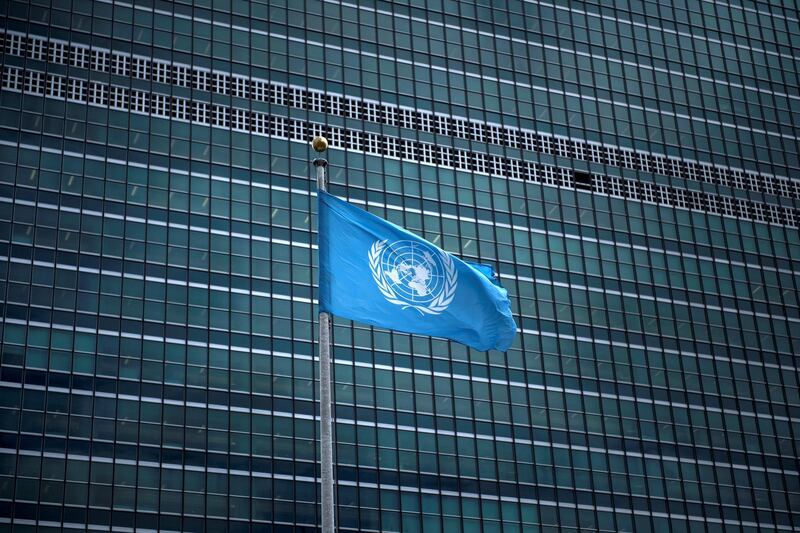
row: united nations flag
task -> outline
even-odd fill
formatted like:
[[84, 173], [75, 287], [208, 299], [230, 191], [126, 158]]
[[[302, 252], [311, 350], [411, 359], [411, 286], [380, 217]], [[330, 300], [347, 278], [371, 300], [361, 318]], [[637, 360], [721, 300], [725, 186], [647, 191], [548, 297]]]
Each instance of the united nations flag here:
[[516, 330], [506, 290], [500, 286], [491, 267], [466, 263], [402, 228], [320, 190], [318, 194], [320, 279], [320, 310], [338, 316], [404, 332], [448, 338], [480, 350], [496, 349], [504, 352], [511, 346]]

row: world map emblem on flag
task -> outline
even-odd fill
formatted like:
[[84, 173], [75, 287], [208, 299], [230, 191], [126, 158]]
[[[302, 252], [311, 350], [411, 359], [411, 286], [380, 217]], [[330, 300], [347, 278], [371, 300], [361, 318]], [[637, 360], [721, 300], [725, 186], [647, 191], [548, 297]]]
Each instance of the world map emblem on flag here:
[[376, 240], [369, 249], [369, 260], [373, 278], [383, 296], [390, 302], [405, 309], [413, 308], [423, 315], [433, 315], [442, 313], [452, 302], [456, 292], [458, 277], [452, 257], [436, 248], [417, 241], [403, 240], [390, 243], [386, 240]]

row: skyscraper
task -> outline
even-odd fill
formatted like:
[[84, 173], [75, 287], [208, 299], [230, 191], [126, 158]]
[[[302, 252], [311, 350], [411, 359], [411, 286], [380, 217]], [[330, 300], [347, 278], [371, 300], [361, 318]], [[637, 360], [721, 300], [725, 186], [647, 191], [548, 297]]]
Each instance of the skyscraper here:
[[314, 528], [319, 522], [315, 365], [316, 255], [311, 136], [328, 137], [331, 191], [469, 260], [493, 264], [509, 293], [521, 331], [509, 352], [475, 352], [456, 344], [335, 321], [334, 338], [337, 521], [342, 530], [448, 531], [767, 531], [800, 529], [800, 399], [796, 353], [800, 352], [800, 161], [798, 157], [800, 24], [797, 6], [744, 1], [497, 2], [257, 2], [3, 1], [0, 121], [0, 290], [2, 305], [0, 389], [0, 525], [18, 532], [84, 528], [238, 532]]

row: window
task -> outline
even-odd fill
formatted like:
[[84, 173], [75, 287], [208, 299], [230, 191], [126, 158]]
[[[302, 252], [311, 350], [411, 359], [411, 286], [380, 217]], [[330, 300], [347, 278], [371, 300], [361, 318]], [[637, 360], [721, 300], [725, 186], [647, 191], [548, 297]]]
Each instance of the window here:
[[720, 205], [719, 207], [722, 214], [728, 216], [735, 216], [735, 213], [733, 203], [733, 199], [729, 197], [725, 196], [720, 196], [716, 197], [720, 200]]
[[745, 179], [744, 173], [740, 170], [736, 169], [730, 173], [731, 178], [732, 178], [731, 182], [731, 186], [735, 188], [744, 189]]
[[249, 78], [242, 77], [238, 76], [231, 76], [232, 84], [232, 90], [233, 96], [241, 98], [249, 98]]
[[189, 100], [181, 98], [173, 98], [173, 115], [176, 119], [189, 121], [191, 118], [191, 108]]
[[491, 124], [487, 126], [488, 136], [488, 143], [494, 144], [501, 145], [503, 140], [503, 130], [501, 126]]
[[531, 131], [527, 130], [521, 130], [521, 140], [522, 138], [521, 147], [522, 149], [532, 151], [538, 151], [539, 147], [538, 136], [537, 134]]
[[[558, 167], [559, 180], [558, 185], [561, 187], [573, 187], [573, 173], [571, 169], [564, 168], [562, 167]], [[630, 183], [635, 183], [634, 181]]]
[[486, 174], [487, 170], [486, 159], [486, 155], [482, 153], [476, 152], [473, 153], [474, 165], [474, 172]]
[[115, 74], [123, 76], [130, 76], [130, 57], [119, 53], [113, 53], [112, 56], [112, 71], [111, 69], [112, 74]]
[[212, 105], [212, 114], [211, 125], [226, 128], [230, 127], [230, 119], [231, 111], [229, 107], [218, 105]]
[[619, 166], [618, 159], [618, 152], [616, 148], [607, 146], [603, 147], [606, 155], [606, 164], [613, 166]]
[[79, 68], [89, 68], [90, 49], [86, 47], [78, 46], [74, 45], [70, 47], [70, 62], [71, 66]]
[[538, 147], [538, 152], [546, 154], [553, 154], [553, 147], [552, 138], [549, 136], [541, 134], [537, 135]]
[[254, 133], [265, 135], [269, 135], [268, 124], [269, 124], [267, 115], [263, 113], [257, 112], [252, 113], [252, 128]]
[[39, 60], [43, 61], [47, 59], [47, 46], [46, 41], [40, 38], [32, 37], [28, 39], [28, 57], [35, 60]]
[[271, 128], [271, 134], [279, 137], [288, 138], [288, 121], [286, 118], [278, 116], [270, 116]]
[[303, 141], [307, 141], [308, 137], [306, 125], [305, 121], [298, 120], [294, 119], [289, 119], [290, 126], [291, 138], [295, 140]]
[[418, 117], [419, 129], [424, 132], [430, 133], [434, 133], [433, 124], [433, 117], [430, 113], [424, 112], [419, 112]]
[[668, 158], [669, 170], [671, 175], [678, 178], [685, 177], [685, 173], [682, 170], [682, 161], [674, 158]]
[[76, 102], [86, 102], [86, 82], [83, 80], [79, 80], [74, 78], [70, 78], [69, 83], [67, 89], [67, 99], [72, 100]]
[[249, 114], [246, 110], [233, 108], [235, 109], [231, 109], [232, 127], [234, 129], [242, 131], [250, 131], [249, 122]]
[[599, 163], [601, 164], [605, 162], [602, 156], [602, 146], [592, 143], [587, 143], [589, 156], [589, 160], [595, 163]]
[[644, 172], [651, 172], [650, 158], [649, 154], [640, 152], [636, 155], [638, 156], [639, 164], [640, 169]]
[[438, 134], [447, 136], [451, 135], [449, 117], [442, 115], [435, 115], [436, 127], [436, 131]]
[[89, 99], [89, 103], [92, 104], [104, 106], [108, 105], [108, 86], [102, 83], [91, 81], [90, 84]]
[[466, 120], [458, 117], [453, 117], [452, 120], [453, 124], [453, 128], [455, 136], [464, 139], [468, 139], [467, 132], [467, 127]]
[[138, 79], [148, 79], [148, 69], [149, 63], [146, 59], [134, 56], [131, 61], [131, 68], [132, 76]]
[[685, 191], [681, 189], [675, 189], [673, 197], [674, 197], [674, 206], [681, 208], [686, 208], [687, 206], [685, 195]]
[[574, 182], [576, 187], [586, 190], [592, 190], [592, 176], [589, 172], [584, 172], [576, 171], [574, 174]]
[[96, 70], [102, 72], [109, 72], [109, 62], [110, 54], [106, 51], [101, 50], [93, 49], [91, 53], [91, 66], [92, 70]]
[[310, 110], [316, 112], [321, 113], [325, 113], [325, 107], [324, 105], [325, 97], [324, 93], [317, 91], [309, 90], [308, 93], [309, 106]]
[[272, 84], [270, 87], [270, 99], [272, 104], [285, 106], [286, 104], [287, 87], [280, 85]]
[[153, 81], [166, 84], [171, 82], [171, 66], [169, 63], [158, 61], [154, 61], [152, 67], [152, 76]]
[[[750, 190], [766, 192], [768, 188], [772, 190], [772, 180], [768, 178], [762, 178], [757, 174], [753, 172], [747, 171], [745, 173], [746, 176], [747, 186]], [[770, 194], [774, 194], [774, 192], [770, 192]]]
[[714, 214], [719, 214], [719, 203], [716, 198], [712, 198], [706, 203], [705, 207], [708, 212]]
[[326, 104], [328, 112], [333, 115], [340, 116], [342, 115], [343, 99], [341, 96], [335, 95], [326, 95]]
[[128, 93], [127, 89], [120, 87], [111, 86], [109, 89], [109, 105], [113, 108], [124, 109], [128, 108]]
[[568, 139], [558, 137], [555, 138], [556, 152], [557, 155], [563, 157], [570, 157], [571, 153]]
[[636, 170], [635, 155], [633, 151], [627, 150], [620, 150], [619, 155], [620, 153], [622, 164], [625, 168]]
[[687, 162], [686, 167], [687, 177], [691, 180], [696, 181], [700, 181], [701, 178], [698, 174], [698, 167], [695, 163], [691, 163]]
[[504, 131], [504, 141], [507, 146], [514, 148], [520, 148], [519, 131], [505, 126]]
[[735, 216], [741, 217], [752, 218], [751, 208], [755, 205], [743, 199], [736, 199], [734, 206], [735, 212]]
[[646, 182], [640, 182], [642, 187], [642, 200], [645, 202], [654, 203], [657, 201], [653, 184]]
[[228, 74], [217, 72], [212, 72], [211, 75], [212, 87], [212, 91], [221, 94], [230, 95], [230, 77]]
[[670, 193], [670, 187], [663, 185], [657, 185], [658, 189], [658, 200], [660, 204], [667, 205], [673, 205], [672, 196]]
[[380, 104], [375, 102], [364, 101], [365, 120], [372, 122], [379, 122], [379, 116]]
[[513, 179], [522, 179], [520, 165], [520, 161], [516, 159], [509, 159], [508, 161], [509, 177]]
[[172, 108], [170, 98], [171, 97], [159, 94], [152, 94], [152, 114], [162, 117], [170, 117]]
[[68, 59], [68, 47], [66, 43], [53, 41], [50, 45], [50, 61], [59, 64], [66, 64]]
[[790, 209], [785, 209], [784, 212], [786, 216], [786, 225], [793, 227], [797, 227], [798, 218], [797, 217], [794, 210]]
[[472, 121], [470, 121], [469, 126], [472, 140], [479, 142], [485, 142], [483, 124]]
[[439, 146], [439, 164], [444, 166], [451, 167], [453, 166], [452, 155], [452, 149], [448, 146]]
[[541, 172], [541, 182], [545, 185], [554, 186], [558, 186], [558, 181], [556, 176], [555, 167], [548, 165], [542, 165]]
[[586, 160], [585, 143], [580, 141], [574, 141], [574, 147], [575, 153], [574, 158], [581, 160]]
[[370, 132], [365, 132], [365, 137], [366, 151], [370, 153], [377, 154], [381, 154], [381, 144], [380, 140], [381, 136]]
[[297, 87], [290, 87], [288, 91], [288, 104], [290, 107], [301, 108], [305, 108], [305, 100], [306, 92], [303, 88]]
[[786, 223], [781, 216], [781, 211], [779, 207], [768, 203], [765, 207], [766, 207], [768, 211], [767, 215], [770, 223], [777, 224]]
[[623, 198], [624, 196], [623, 192], [622, 181], [620, 178], [613, 176], [609, 176], [608, 179], [609, 189], [609, 193], [611, 196]]
[[499, 156], [493, 155], [489, 155], [490, 167], [490, 174], [497, 176], [502, 176], [505, 174], [504, 169], [503, 158]]
[[537, 164], [531, 161], [523, 161], [522, 164], [524, 167], [524, 173], [525, 179], [532, 181], [539, 181], [538, 176], [539, 173], [537, 168]]
[[27, 45], [26, 40], [22, 35], [16, 34], [7, 34], [6, 48], [8, 51], [9, 55], [20, 57], [23, 57], [25, 54], [24, 50]]
[[434, 145], [427, 143], [420, 143], [420, 160], [422, 163], [433, 164], [435, 163], [435, 159], [434, 154], [435, 154]]
[[713, 169], [710, 165], [702, 164], [700, 166], [700, 171], [703, 181], [707, 183], [715, 183], [715, 178], [714, 174]]
[[136, 90], [131, 90], [131, 110], [135, 112], [142, 113], [148, 113], [149, 111], [148, 93], [142, 91]]
[[469, 155], [466, 151], [458, 149], [454, 149], [455, 159], [456, 168], [464, 170], [469, 170]]
[[186, 66], [180, 65], [175, 65], [175, 84], [179, 86], [188, 88], [192, 86], [192, 72], [190, 68]]
[[3, 88], [10, 89], [16, 91], [22, 91], [22, 70], [14, 67], [6, 66], [3, 69]]
[[203, 124], [210, 124], [210, 104], [205, 102], [193, 101], [192, 118], [193, 121]]
[[328, 126], [328, 139], [331, 145], [335, 147], [343, 147], [344, 132], [342, 128], [337, 126]]
[[360, 101], [350, 98], [345, 97], [345, 116], [348, 118], [357, 119], [361, 119]]
[[386, 157], [399, 158], [398, 147], [398, 143], [396, 138], [392, 137], [385, 137], [384, 140], [385, 149], [385, 153]]
[[388, 125], [393, 126], [397, 126], [397, 108], [389, 105], [383, 105], [384, 118], [384, 122]]
[[347, 148], [351, 150], [355, 150], [360, 151], [362, 150], [361, 136], [361, 132], [356, 130], [348, 131], [347, 140]]
[[654, 172], [658, 174], [665, 175], [667, 174], [666, 167], [666, 159], [663, 155], [653, 154], [652, 156], [654, 167]]
[[266, 81], [256, 80], [253, 83], [253, 98], [257, 101], [264, 102], [268, 101], [270, 90], [269, 85]]
[[25, 78], [25, 92], [33, 94], [44, 94], [44, 87], [45, 83], [44, 78], [44, 74], [40, 72], [32, 71], [27, 71]]
[[416, 144], [414, 141], [407, 139], [400, 139], [399, 143], [401, 148], [401, 157], [408, 160], [416, 160], [415, 145]]
[[414, 129], [415, 125], [414, 118], [415, 113], [414, 110], [406, 108], [398, 108], [398, 115], [399, 123], [400, 127], [411, 129]]

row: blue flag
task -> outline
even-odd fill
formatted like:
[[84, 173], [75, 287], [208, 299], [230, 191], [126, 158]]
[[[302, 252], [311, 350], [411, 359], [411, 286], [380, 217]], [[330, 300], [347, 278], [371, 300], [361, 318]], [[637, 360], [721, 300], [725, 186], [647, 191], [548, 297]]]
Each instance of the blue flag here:
[[402, 228], [322, 191], [318, 191], [320, 279], [320, 309], [334, 315], [393, 330], [447, 338], [483, 351], [491, 349], [506, 351], [512, 344], [516, 330], [506, 290], [500, 287], [491, 268], [484, 265], [471, 266]]

